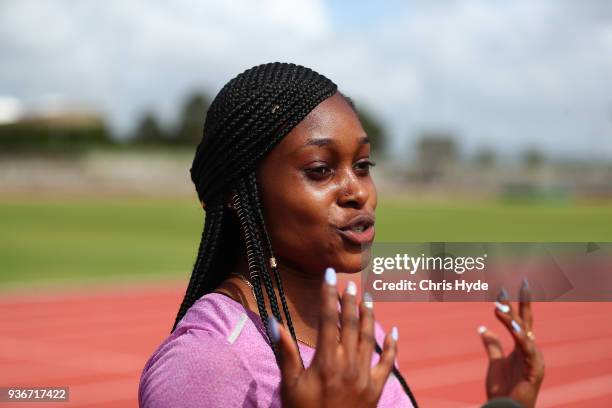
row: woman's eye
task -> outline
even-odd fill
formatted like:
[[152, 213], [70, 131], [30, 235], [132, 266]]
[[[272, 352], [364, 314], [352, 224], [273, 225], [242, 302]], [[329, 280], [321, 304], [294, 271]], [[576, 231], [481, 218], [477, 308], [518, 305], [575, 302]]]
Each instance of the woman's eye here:
[[306, 172], [309, 177], [316, 180], [320, 180], [324, 179], [329, 176], [332, 172], [332, 171], [329, 167], [325, 166], [317, 166], [319, 167], [315, 167], [306, 169]]
[[370, 167], [372, 167], [376, 165], [375, 163], [369, 160], [363, 160], [365, 161], [358, 162], [355, 166], [359, 171], [367, 174], [369, 171]]

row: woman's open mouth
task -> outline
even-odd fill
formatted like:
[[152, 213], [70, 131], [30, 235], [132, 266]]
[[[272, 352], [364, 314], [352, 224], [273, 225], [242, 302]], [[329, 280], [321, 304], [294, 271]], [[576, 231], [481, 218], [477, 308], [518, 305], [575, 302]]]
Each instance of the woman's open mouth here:
[[370, 244], [373, 240], [375, 231], [374, 228], [374, 224], [367, 226], [358, 226], [347, 229], [338, 229], [338, 231], [342, 237], [348, 241], [353, 244], [358, 245]]
[[373, 240], [375, 234], [374, 225], [374, 217], [368, 213], [362, 213], [337, 228], [340, 235], [350, 243], [356, 245], [370, 244]]

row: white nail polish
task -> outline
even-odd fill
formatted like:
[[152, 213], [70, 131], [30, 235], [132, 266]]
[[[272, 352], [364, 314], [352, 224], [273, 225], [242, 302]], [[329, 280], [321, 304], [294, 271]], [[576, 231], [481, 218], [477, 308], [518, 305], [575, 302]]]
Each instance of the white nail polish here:
[[495, 302], [495, 305], [497, 309], [504, 313], [508, 313], [510, 311], [510, 307], [507, 305], [503, 304], [499, 302]]
[[372, 297], [369, 292], [365, 292], [363, 298], [363, 302], [365, 307], [369, 309], [373, 309], [373, 301]]
[[346, 290], [347, 294], [354, 296], [356, 296], [357, 292], [357, 288], [355, 283], [353, 281], [349, 281], [347, 285]]
[[334, 268], [330, 267], [328, 267], [325, 271], [325, 280], [328, 285], [335, 286], [337, 282], [336, 273]]
[[513, 328], [515, 332], [519, 333], [521, 332], [521, 328], [519, 324], [514, 320], [511, 321], [512, 328]]
[[399, 337], [398, 328], [395, 326], [394, 326], [391, 331], [391, 336], [393, 340], [397, 342]]
[[268, 322], [270, 333], [271, 340], [275, 343], [275, 344], [279, 342], [280, 338], [280, 333], [276, 319], [273, 316], [269, 315], [268, 318]]
[[479, 334], [482, 334], [486, 332], [487, 330], [486, 326], [482, 325], [478, 327], [478, 330], [477, 328]]

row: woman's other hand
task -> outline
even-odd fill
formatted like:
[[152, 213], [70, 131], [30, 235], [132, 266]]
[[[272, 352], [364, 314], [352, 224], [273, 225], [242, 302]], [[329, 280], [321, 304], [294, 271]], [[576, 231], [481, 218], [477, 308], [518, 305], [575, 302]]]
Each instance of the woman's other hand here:
[[350, 282], [342, 297], [341, 328], [340, 338], [338, 341], [338, 322], [336, 278], [335, 270], [328, 268], [325, 274], [325, 281], [322, 286], [319, 326], [316, 352], [310, 365], [306, 370], [302, 365], [297, 346], [288, 331], [270, 317], [271, 336], [276, 342], [279, 350], [281, 375], [281, 395], [283, 407], [375, 407], [382, 393], [383, 388], [392, 370], [397, 352], [397, 328], [385, 337], [383, 349], [379, 362], [372, 368], [371, 363], [375, 342], [374, 327], [375, 323], [371, 299], [358, 302], [356, 296], [356, 286]]
[[499, 397], [509, 397], [519, 402], [526, 408], [534, 407], [544, 375], [544, 362], [542, 354], [536, 345], [533, 333], [533, 321], [528, 282], [524, 280], [520, 290], [520, 298], [518, 314], [509, 302], [507, 292], [503, 288], [496, 303], [495, 315], [501, 321], [512, 336], [515, 344], [513, 351], [506, 357], [498, 338], [493, 332], [482, 326], [479, 329], [489, 360], [486, 382], [486, 387], [488, 399]]

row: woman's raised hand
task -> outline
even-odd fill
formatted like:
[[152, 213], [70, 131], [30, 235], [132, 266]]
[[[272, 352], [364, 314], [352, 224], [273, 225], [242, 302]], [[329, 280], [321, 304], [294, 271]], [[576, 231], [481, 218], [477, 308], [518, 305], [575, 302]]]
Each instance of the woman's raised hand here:
[[338, 340], [338, 324], [336, 273], [332, 268], [327, 268], [325, 275], [325, 281], [322, 286], [319, 325], [316, 352], [310, 365], [306, 370], [302, 365], [297, 346], [288, 331], [271, 316], [269, 320], [271, 338], [277, 345], [279, 351], [281, 375], [281, 396], [283, 407], [375, 407], [393, 367], [397, 351], [397, 328], [393, 328], [391, 334], [386, 336], [380, 360], [373, 368], [371, 363], [375, 342], [374, 327], [375, 323], [371, 299], [366, 295], [363, 301], [358, 303], [356, 296], [356, 285], [350, 281], [342, 297], [341, 328], [340, 339]]
[[513, 351], [507, 356], [505, 356], [500, 342], [496, 335], [482, 326], [479, 329], [489, 360], [486, 383], [487, 394], [489, 399], [502, 396], [509, 397], [519, 402], [526, 408], [531, 408], [535, 406], [535, 402], [544, 376], [544, 362], [542, 354], [535, 344], [535, 337], [532, 332], [533, 324], [529, 287], [525, 279], [521, 287], [518, 315], [509, 300], [507, 293], [503, 288], [498, 298], [495, 311], [496, 316], [504, 325], [513, 337], [515, 344]]

